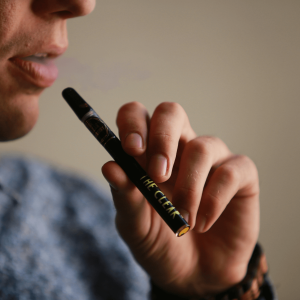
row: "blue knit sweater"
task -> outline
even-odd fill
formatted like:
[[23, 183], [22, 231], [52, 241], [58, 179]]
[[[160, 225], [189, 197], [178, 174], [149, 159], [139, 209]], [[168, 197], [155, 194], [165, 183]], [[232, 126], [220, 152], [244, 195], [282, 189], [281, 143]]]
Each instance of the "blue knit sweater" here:
[[55, 170], [47, 165], [32, 159], [11, 158], [7, 157], [1, 159], [0, 164], [0, 300], [12, 300], [16, 299], [25, 300], [68, 300], [95, 300], [106, 299], [143, 300], [148, 298], [149, 286], [149, 280], [144, 271], [136, 264], [127, 247], [117, 234], [114, 223], [115, 211], [111, 199], [89, 181], [72, 175]]

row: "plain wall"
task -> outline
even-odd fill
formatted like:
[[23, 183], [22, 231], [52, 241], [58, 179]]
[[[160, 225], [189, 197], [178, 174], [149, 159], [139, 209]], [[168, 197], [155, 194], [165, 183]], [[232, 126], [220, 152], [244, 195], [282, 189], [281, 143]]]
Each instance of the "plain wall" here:
[[68, 25], [70, 46], [64, 57], [59, 60], [60, 77], [54, 85], [43, 94], [40, 100], [40, 119], [33, 131], [23, 139], [0, 145], [1, 154], [15, 152], [37, 156], [60, 167], [90, 176], [106, 185], [101, 173], [101, 167], [110, 157], [80, 122], [61, 97], [61, 90], [69, 85], [76, 88], [116, 133], [115, 118], [120, 105], [130, 101], [141, 101], [152, 112], [161, 101], [174, 101], [180, 103], [186, 111], [196, 132], [200, 135], [204, 134], [215, 135], [224, 140], [233, 152], [247, 155], [253, 159], [259, 169], [261, 190], [261, 229], [259, 239], [266, 252], [271, 276], [276, 287], [280, 299], [299, 299], [298, 282], [300, 275], [299, 211], [300, 207], [299, 200], [300, 140], [299, 136], [300, 88], [300, 1], [255, 0], [250, 1], [180, 0], [111, 0], [98, 2], [95, 11], [87, 17], [70, 20]]

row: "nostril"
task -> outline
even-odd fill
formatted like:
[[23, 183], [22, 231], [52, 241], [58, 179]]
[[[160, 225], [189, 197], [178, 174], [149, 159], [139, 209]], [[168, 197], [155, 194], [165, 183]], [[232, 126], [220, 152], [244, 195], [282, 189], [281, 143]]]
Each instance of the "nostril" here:
[[64, 11], [55, 12], [52, 14], [55, 14], [64, 19], [72, 18], [76, 16], [71, 12], [66, 10]]

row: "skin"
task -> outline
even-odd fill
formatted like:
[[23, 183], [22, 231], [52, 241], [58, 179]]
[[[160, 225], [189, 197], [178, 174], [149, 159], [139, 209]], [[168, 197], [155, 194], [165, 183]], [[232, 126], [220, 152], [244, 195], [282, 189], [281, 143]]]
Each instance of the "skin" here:
[[191, 231], [178, 239], [148, 203], [115, 162], [109, 162], [103, 166], [103, 174], [109, 182], [117, 211], [116, 224], [121, 235], [129, 246], [136, 259], [146, 270], [157, 285], [171, 293], [187, 296], [200, 296], [216, 294], [229, 288], [242, 280], [246, 273], [248, 263], [257, 240], [259, 231], [259, 188], [257, 171], [253, 162], [246, 156], [232, 154], [225, 144], [219, 138], [204, 136], [197, 137], [190, 125], [187, 115], [178, 103], [161, 103], [150, 118], [146, 109], [142, 104], [134, 102], [125, 105], [120, 109], [117, 118], [120, 137], [125, 151], [134, 156], [147, 169], [150, 176], [159, 186], [186, 219], [191, 226]]
[[[182, 107], [175, 103], [163, 103], [158, 106], [151, 117], [144, 106], [136, 101], [122, 106], [117, 116], [120, 138], [125, 151], [136, 158], [191, 225], [190, 232], [179, 238], [169, 229], [115, 162], [109, 162], [103, 166], [102, 171], [110, 185], [117, 213], [116, 224], [120, 234], [128, 245], [136, 259], [149, 274], [154, 282], [168, 292], [185, 296], [201, 296], [221, 292], [242, 280], [245, 275], [248, 263], [258, 237], [259, 227], [259, 188], [257, 171], [254, 164], [248, 157], [232, 154], [225, 144], [216, 137], [197, 136], [191, 127], [187, 116]], [[0, 8], [0, 141], [6, 141], [22, 137], [32, 129], [38, 117], [38, 99], [44, 88], [8, 72], [10, 58], [24, 51], [32, 48], [33, 53], [50, 45], [55, 45], [62, 53], [68, 45], [66, 23], [67, 18], [83, 16], [91, 12], [96, 4], [94, 0], [1, 0]]]
[[42, 51], [39, 49], [46, 49], [55, 47], [56, 51], [63, 53], [66, 49], [68, 45], [66, 22], [68, 18], [76, 17], [85, 15], [91, 12], [95, 5], [95, 0], [1, 0], [0, 5], [0, 110], [0, 141], [12, 140], [23, 136], [32, 129], [36, 122], [38, 117], [38, 99], [44, 88], [42, 88], [9, 72], [10, 63], [9, 59], [22, 53], [29, 53], [34, 54]]

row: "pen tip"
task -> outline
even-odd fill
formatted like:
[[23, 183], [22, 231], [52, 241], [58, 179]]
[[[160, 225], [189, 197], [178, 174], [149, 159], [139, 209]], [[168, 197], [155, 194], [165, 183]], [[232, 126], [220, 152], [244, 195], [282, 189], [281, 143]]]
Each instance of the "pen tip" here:
[[67, 88], [66, 88], [62, 91], [62, 95], [65, 99], [66, 100], [70, 98], [71, 97], [72, 97], [78, 93], [73, 89], [74, 88], [69, 87]]
[[91, 108], [90, 107], [80, 95], [72, 88], [68, 87], [62, 91], [62, 95], [63, 97], [75, 113], [78, 117], [80, 119], [88, 112], [89, 112]]

